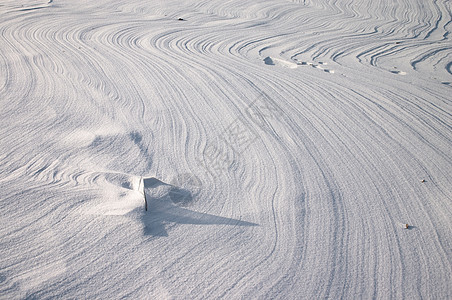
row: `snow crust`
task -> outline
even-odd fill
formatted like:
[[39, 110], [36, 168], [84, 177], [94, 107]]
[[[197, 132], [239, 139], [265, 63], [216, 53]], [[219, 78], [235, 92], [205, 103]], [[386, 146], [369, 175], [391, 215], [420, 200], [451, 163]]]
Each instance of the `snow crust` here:
[[447, 0], [281, 0], [137, 1], [3, 0], [0, 5], [0, 299], [115, 299], [119, 298], [142, 299], [452, 299], [452, 84], [451, 1]]

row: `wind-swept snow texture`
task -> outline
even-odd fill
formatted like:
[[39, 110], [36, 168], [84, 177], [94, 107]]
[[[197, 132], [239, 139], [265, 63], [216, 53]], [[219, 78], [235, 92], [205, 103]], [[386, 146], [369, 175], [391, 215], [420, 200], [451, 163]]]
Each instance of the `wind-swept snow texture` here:
[[452, 81], [451, 0], [262, 0], [176, 0], [164, 1], [114, 0], [79, 1], [5, 0], [0, 2], [0, 298], [111, 299], [323, 299], [452, 299]]

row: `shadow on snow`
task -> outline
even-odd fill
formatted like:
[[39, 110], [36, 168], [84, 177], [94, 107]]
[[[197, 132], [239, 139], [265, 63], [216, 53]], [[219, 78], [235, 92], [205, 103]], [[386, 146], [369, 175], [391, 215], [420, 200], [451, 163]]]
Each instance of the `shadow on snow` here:
[[160, 236], [168, 236], [167, 228], [179, 224], [214, 225], [249, 226], [257, 226], [257, 224], [236, 219], [223, 217], [210, 214], [197, 212], [180, 206], [187, 205], [193, 201], [193, 195], [191, 191], [165, 183], [153, 177], [143, 179], [144, 189], [144, 193], [146, 197], [147, 205], [147, 211], [142, 208], [136, 209], [132, 212], [139, 215], [144, 227], [143, 231], [145, 235]]

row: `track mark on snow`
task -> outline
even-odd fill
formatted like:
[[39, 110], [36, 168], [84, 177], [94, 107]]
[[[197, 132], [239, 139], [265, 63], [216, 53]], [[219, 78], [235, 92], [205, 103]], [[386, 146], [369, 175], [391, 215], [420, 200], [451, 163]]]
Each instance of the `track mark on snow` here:
[[300, 61], [296, 60], [296, 64], [300, 66], [310, 66], [317, 69], [321, 70], [327, 73], [334, 73], [335, 71], [331, 69], [324, 68], [325, 64], [326, 65], [328, 64], [325, 62], [321, 62], [321, 61], [316, 63], [312, 62], [304, 61]]
[[397, 70], [393, 70], [391, 71], [390, 72], [397, 75], [406, 75], [407, 73], [403, 71]]

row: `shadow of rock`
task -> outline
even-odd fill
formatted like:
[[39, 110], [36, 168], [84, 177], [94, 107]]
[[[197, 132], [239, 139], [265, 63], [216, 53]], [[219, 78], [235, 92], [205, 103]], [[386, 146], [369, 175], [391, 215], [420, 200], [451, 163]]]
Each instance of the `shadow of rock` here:
[[263, 58], [265, 59], [263, 60], [266, 65], [275, 65], [275, 64], [272, 58], [270, 57], [265, 57], [267, 58]]
[[148, 205], [148, 211], [138, 208], [130, 213], [138, 215], [144, 226], [143, 231], [144, 235], [161, 236], [168, 236], [167, 227], [177, 224], [216, 225], [247, 226], [257, 226], [257, 224], [236, 219], [223, 217], [199, 212], [182, 207], [194, 200], [191, 191], [168, 184], [156, 178], [151, 177], [143, 179], [144, 191]]

